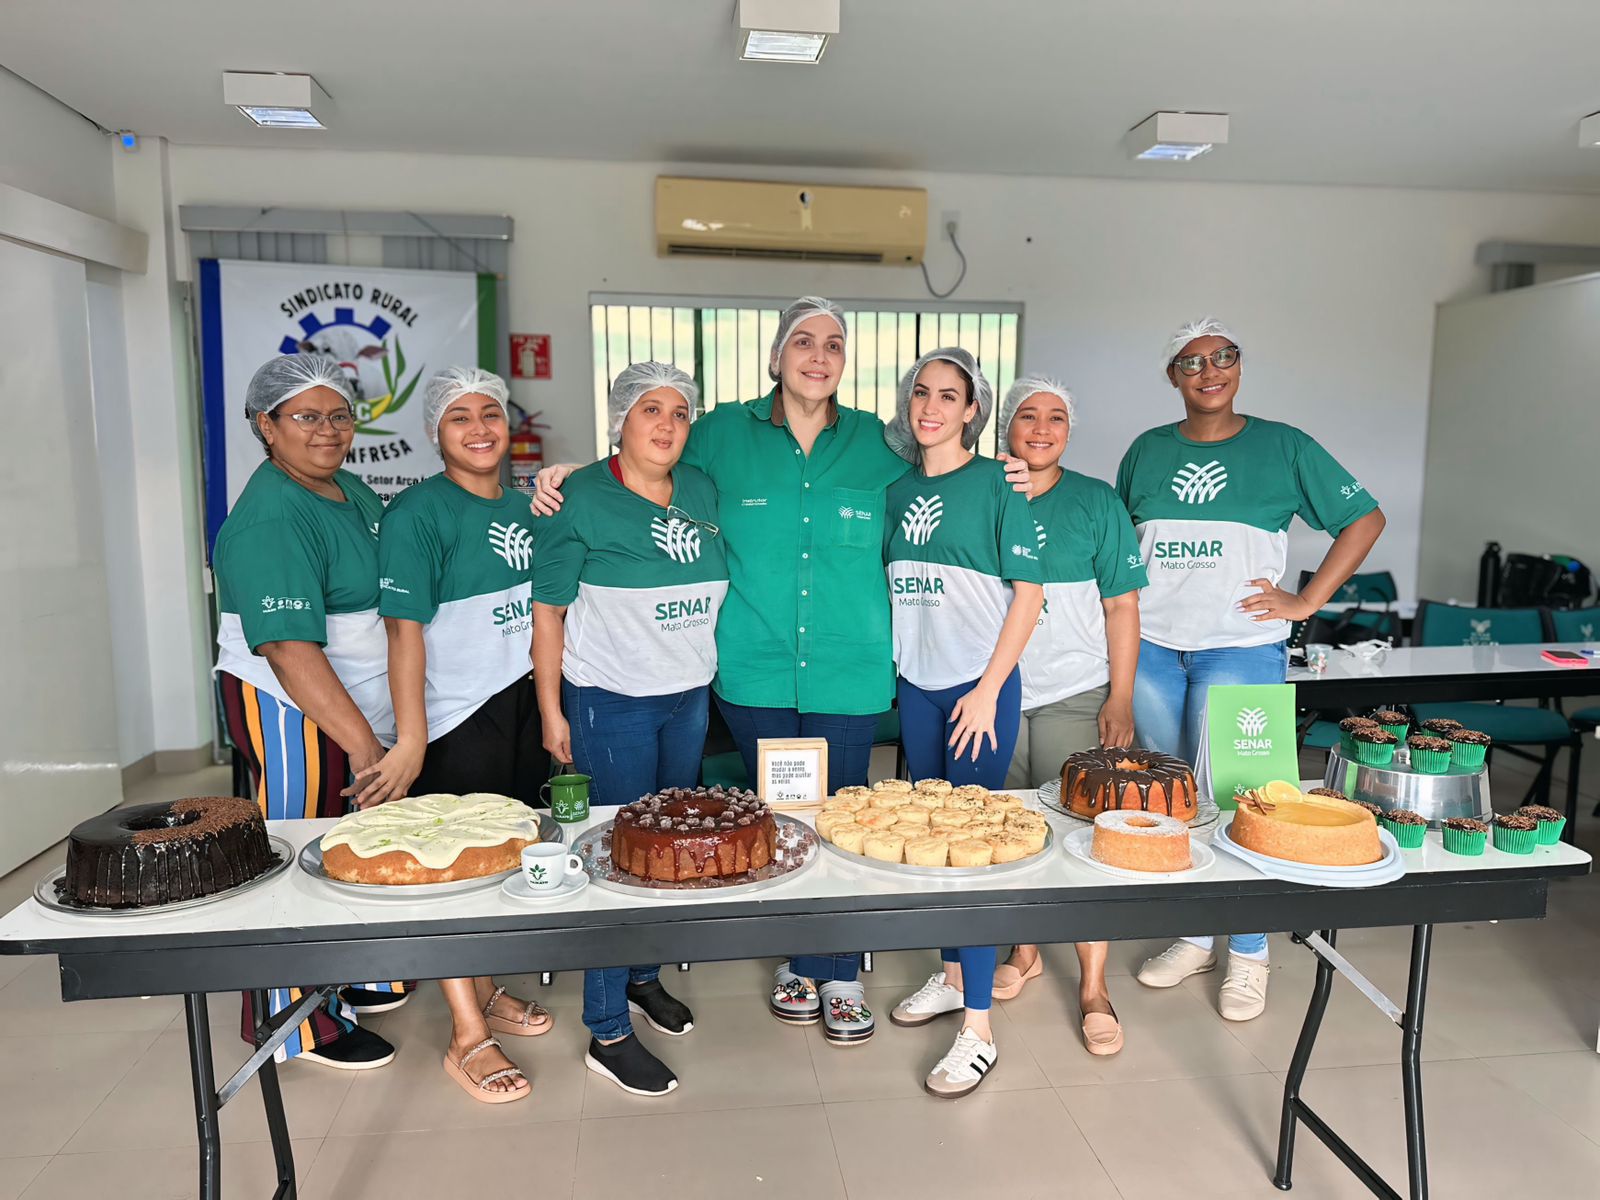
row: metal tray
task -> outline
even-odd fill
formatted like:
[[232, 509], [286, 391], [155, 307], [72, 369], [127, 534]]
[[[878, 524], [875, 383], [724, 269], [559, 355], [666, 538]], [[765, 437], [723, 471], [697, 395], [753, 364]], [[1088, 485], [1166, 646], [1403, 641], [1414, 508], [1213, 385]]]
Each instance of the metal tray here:
[[933, 867], [888, 862], [847, 851], [830, 842], [822, 841], [828, 851], [853, 865], [871, 869], [892, 875], [948, 880], [980, 880], [1013, 874], [1034, 868], [1047, 860], [1056, 844], [1053, 830], [1047, 823], [1045, 844], [1039, 852], [1014, 862], [975, 867]]
[[[474, 878], [447, 882], [407, 885], [363, 884], [329, 878], [323, 869], [320, 839], [314, 839], [301, 849], [297, 861], [301, 869], [325, 886], [346, 895], [369, 901], [412, 901], [452, 897], [499, 887], [506, 878], [520, 870], [520, 865], [512, 869]], [[541, 812], [538, 816], [541, 842], [565, 843], [565, 830], [547, 814]]]
[[702, 895], [709, 891], [734, 892], [744, 895], [782, 885], [803, 872], [817, 861], [820, 838], [812, 827], [785, 815], [773, 813], [777, 827], [778, 851], [783, 860], [738, 878], [717, 878], [679, 882], [646, 881], [617, 869], [611, 861], [610, 839], [614, 821], [609, 820], [586, 830], [578, 836], [573, 848], [596, 886], [620, 894], [654, 900], [679, 896]]
[[50, 911], [77, 917], [122, 919], [144, 917], [161, 917], [226, 901], [264, 885], [287, 871], [294, 857], [293, 846], [282, 838], [268, 834], [269, 845], [278, 856], [278, 862], [261, 875], [235, 887], [205, 896], [153, 906], [129, 908], [86, 907], [67, 904], [60, 899], [55, 884], [66, 875], [65, 865], [55, 868], [37, 883], [32, 895], [39, 904]]
[[1374, 766], [1347, 759], [1336, 746], [1329, 756], [1323, 785], [1338, 790], [1353, 800], [1376, 804], [1385, 811], [1403, 809], [1414, 811], [1428, 820], [1430, 827], [1439, 828], [1445, 820], [1456, 816], [1491, 821], [1493, 815], [1487, 770], [1455, 767], [1440, 775], [1421, 774], [1410, 767], [1408, 753], [1401, 747], [1390, 766]]
[[[1086, 824], [1092, 824], [1094, 819], [1074, 812], [1060, 802], [1060, 780], [1049, 780], [1038, 789], [1039, 801], [1052, 812]], [[1192, 832], [1208, 828], [1216, 824], [1220, 816], [1220, 809], [1210, 798], [1200, 797], [1195, 818], [1186, 825]]]

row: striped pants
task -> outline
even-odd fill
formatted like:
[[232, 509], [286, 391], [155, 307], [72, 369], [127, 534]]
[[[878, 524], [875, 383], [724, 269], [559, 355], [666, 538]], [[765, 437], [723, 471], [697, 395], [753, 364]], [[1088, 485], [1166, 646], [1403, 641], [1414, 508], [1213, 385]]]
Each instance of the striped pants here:
[[[232, 742], [247, 763], [256, 801], [267, 820], [344, 816], [348, 805], [340, 793], [347, 784], [349, 769], [346, 752], [297, 709], [223, 671], [218, 674], [225, 723]], [[277, 1061], [286, 1061], [305, 1050], [331, 1042], [355, 1026], [356, 1016], [335, 996], [305, 1019], [277, 1053]], [[269, 1017], [295, 1005], [309, 988], [283, 987], [267, 989]], [[244, 994], [242, 1036], [254, 1046], [256, 1021], [249, 992]], [[404, 994], [415, 985], [402, 980], [358, 984], [366, 990]]]

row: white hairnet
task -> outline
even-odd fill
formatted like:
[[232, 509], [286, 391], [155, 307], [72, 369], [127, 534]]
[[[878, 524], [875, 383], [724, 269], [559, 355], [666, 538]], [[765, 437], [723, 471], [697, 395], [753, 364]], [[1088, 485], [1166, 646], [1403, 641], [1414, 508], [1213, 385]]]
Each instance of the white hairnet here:
[[257, 440], [267, 444], [256, 419], [258, 414], [272, 412], [284, 402], [314, 387], [327, 387], [335, 391], [353, 408], [351, 388], [339, 363], [331, 357], [306, 352], [278, 356], [265, 362], [253, 375], [246, 389], [245, 415]]
[[439, 445], [439, 427], [445, 413], [457, 400], [472, 394], [481, 395], [496, 402], [509, 419], [507, 384], [497, 375], [477, 367], [453, 366], [439, 371], [429, 381], [426, 389], [423, 413], [424, 429], [432, 445], [437, 449]]
[[993, 411], [994, 399], [992, 386], [982, 373], [974, 356], [963, 348], [947, 347], [933, 350], [921, 356], [904, 375], [899, 384], [895, 417], [886, 426], [885, 439], [892, 450], [912, 462], [920, 461], [920, 448], [913, 433], [909, 414], [911, 395], [918, 377], [926, 365], [936, 360], [952, 363], [965, 373], [971, 384], [971, 399], [977, 401], [978, 411], [964, 426], [961, 441], [964, 449], [973, 450]]
[[1178, 357], [1190, 342], [1202, 337], [1217, 336], [1237, 344], [1237, 338], [1217, 317], [1206, 316], [1185, 323], [1177, 329], [1168, 341], [1162, 363], [1163, 368], [1170, 366], [1174, 358]]
[[998, 428], [1002, 441], [1008, 440], [1011, 423], [1018, 409], [1024, 401], [1033, 395], [1041, 392], [1051, 394], [1061, 399], [1068, 415], [1069, 437], [1076, 424], [1076, 400], [1063, 383], [1043, 375], [1019, 377], [1008, 391], [1001, 407], [1001, 414]]
[[674, 365], [653, 361], [630, 364], [618, 374], [611, 387], [608, 399], [609, 443], [620, 447], [621, 430], [630, 411], [645, 394], [657, 388], [665, 387], [675, 389], [689, 405], [691, 422], [697, 413], [698, 389], [692, 377]]
[[842, 338], [848, 339], [847, 325], [843, 309], [837, 304], [824, 298], [815, 296], [805, 296], [794, 301], [781, 313], [778, 327], [769, 355], [769, 377], [775, 382], [780, 380], [779, 362], [784, 348], [798, 326], [805, 321], [816, 316], [828, 316], [838, 324]]

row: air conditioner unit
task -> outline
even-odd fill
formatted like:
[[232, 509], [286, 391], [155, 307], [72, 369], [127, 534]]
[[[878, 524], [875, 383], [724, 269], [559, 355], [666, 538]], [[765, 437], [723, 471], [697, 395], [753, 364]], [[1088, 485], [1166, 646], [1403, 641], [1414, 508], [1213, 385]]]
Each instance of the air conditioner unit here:
[[913, 265], [923, 261], [927, 223], [927, 195], [924, 189], [860, 187], [665, 177], [656, 178], [655, 214], [657, 251], [660, 256], [690, 255]]

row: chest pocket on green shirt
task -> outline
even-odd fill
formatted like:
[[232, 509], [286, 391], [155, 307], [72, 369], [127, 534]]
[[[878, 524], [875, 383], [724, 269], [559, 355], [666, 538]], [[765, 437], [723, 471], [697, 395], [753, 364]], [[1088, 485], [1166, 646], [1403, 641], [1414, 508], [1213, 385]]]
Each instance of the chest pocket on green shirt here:
[[833, 488], [832, 493], [832, 508], [825, 518], [830, 544], [845, 548], [860, 548], [877, 545], [881, 541], [882, 515], [884, 496], [883, 492], [843, 488]]

